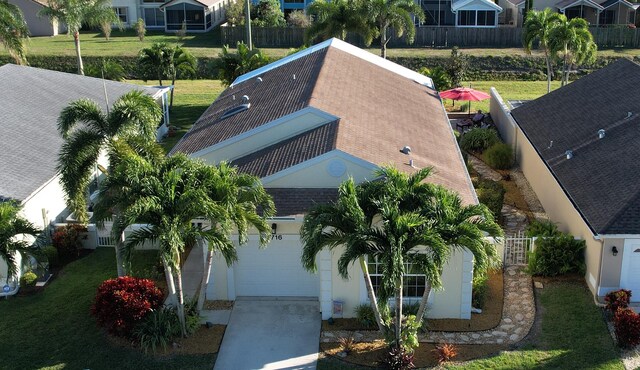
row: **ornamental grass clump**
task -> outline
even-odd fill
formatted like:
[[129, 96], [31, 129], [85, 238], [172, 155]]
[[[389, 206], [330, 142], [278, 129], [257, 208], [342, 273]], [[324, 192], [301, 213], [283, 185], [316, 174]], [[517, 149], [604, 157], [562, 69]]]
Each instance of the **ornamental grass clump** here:
[[96, 317], [98, 324], [108, 330], [111, 334], [128, 338], [132, 336], [133, 329], [151, 312], [161, 307], [164, 299], [164, 293], [150, 280], [126, 276], [104, 281], [98, 289], [94, 303], [91, 309], [92, 314]]
[[500, 142], [500, 138], [498, 136], [497, 131], [490, 129], [481, 129], [477, 128], [471, 130], [464, 134], [460, 140], [459, 144], [462, 149], [468, 152], [474, 152], [481, 153], [492, 146]]

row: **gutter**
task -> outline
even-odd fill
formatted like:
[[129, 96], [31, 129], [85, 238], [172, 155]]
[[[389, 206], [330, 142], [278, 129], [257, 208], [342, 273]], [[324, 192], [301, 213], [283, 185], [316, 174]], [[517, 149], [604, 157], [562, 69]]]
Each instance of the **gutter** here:
[[601, 255], [599, 263], [599, 274], [595, 289], [596, 289], [596, 294], [593, 295], [593, 299], [594, 303], [596, 306], [601, 308], [605, 307], [605, 304], [599, 302], [597, 296], [598, 298], [598, 294], [599, 288], [601, 284], [603, 265], [604, 249], [604, 244], [605, 240], [602, 236], [598, 234], [594, 234], [593, 236], [594, 240], [599, 241], [601, 244]]

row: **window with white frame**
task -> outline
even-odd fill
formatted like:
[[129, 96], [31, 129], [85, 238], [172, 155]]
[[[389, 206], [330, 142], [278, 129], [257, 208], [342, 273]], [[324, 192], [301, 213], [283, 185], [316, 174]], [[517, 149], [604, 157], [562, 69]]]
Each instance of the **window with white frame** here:
[[458, 12], [458, 26], [496, 26], [496, 11], [492, 10], [463, 10]]
[[[415, 268], [412, 264], [406, 263], [405, 268], [406, 273], [403, 279], [403, 297], [412, 298], [420, 298], [424, 294], [426, 283], [425, 275], [418, 272], [416, 266]], [[376, 260], [368, 262], [368, 268], [373, 287], [377, 296], [382, 279], [380, 264]]]
[[120, 21], [121, 22], [126, 24], [127, 22], [128, 24], [128, 8], [126, 7], [113, 7], [114, 11], [118, 17]]

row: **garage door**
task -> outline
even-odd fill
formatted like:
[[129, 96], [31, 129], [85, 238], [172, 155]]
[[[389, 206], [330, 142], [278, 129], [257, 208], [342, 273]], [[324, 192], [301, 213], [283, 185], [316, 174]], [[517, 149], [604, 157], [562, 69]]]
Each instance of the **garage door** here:
[[621, 288], [630, 290], [633, 292], [632, 297], [632, 301], [636, 302], [640, 300], [640, 275], [640, 240], [636, 239], [627, 239], [625, 242], [623, 259], [621, 273]]
[[264, 250], [257, 247], [257, 241], [251, 241], [245, 245], [238, 248], [238, 261], [234, 266], [234, 272], [235, 292], [236, 296], [248, 296], [319, 297], [319, 274], [311, 274], [304, 270], [300, 262], [302, 249], [298, 236], [283, 236], [283, 240], [272, 240]]

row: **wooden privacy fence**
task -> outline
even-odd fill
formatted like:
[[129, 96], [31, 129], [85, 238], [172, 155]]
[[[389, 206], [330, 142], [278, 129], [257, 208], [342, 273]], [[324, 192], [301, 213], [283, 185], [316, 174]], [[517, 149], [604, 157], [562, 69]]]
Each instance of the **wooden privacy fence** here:
[[[405, 43], [404, 38], [392, 38], [388, 45], [390, 47], [450, 47], [454, 46], [467, 47], [522, 47], [522, 28], [514, 27], [480, 28], [434, 27], [416, 27], [415, 43], [409, 45]], [[305, 29], [301, 28], [272, 28], [252, 27], [252, 41], [256, 47], [265, 48], [296, 48], [303, 45]], [[598, 47], [616, 47], [635, 48], [640, 47], [640, 29], [631, 29], [625, 26], [615, 26], [611, 27], [591, 27], [590, 30]], [[222, 44], [234, 47], [238, 41], [246, 41], [246, 31], [244, 27], [234, 27], [222, 26], [221, 31]], [[348, 42], [357, 46], [364, 46], [363, 38], [358, 35], [350, 33], [347, 37]], [[372, 46], [377, 48], [378, 44], [375, 40]]]

